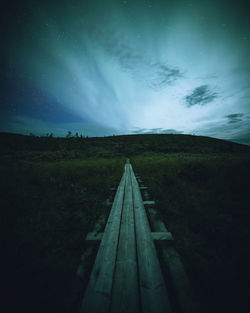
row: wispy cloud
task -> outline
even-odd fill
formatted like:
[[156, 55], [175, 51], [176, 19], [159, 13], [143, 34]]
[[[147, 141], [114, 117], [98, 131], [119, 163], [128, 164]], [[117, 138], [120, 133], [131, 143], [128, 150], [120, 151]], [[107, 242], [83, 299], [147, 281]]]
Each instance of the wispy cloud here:
[[[8, 128], [26, 132], [37, 130], [44, 132], [54, 131], [63, 134], [69, 130], [73, 131], [106, 134], [110, 127], [128, 132], [141, 133], [195, 133], [197, 128], [202, 134], [226, 138], [239, 138], [239, 131], [245, 134], [249, 133], [249, 119], [239, 115], [249, 110], [249, 67], [247, 63], [248, 42], [239, 35], [238, 28], [218, 28], [220, 17], [216, 20], [213, 12], [202, 5], [199, 10], [188, 8], [175, 2], [169, 8], [168, 1], [161, 1], [150, 9], [136, 1], [129, 1], [126, 6], [115, 1], [81, 1], [80, 5], [72, 6], [71, 1], [66, 1], [58, 14], [54, 11], [56, 6], [44, 5], [32, 9], [31, 19], [20, 29], [13, 18], [13, 38], [10, 45], [4, 45], [9, 74], [5, 79], [15, 83], [8, 84], [3, 93], [5, 99], [4, 120], [13, 116], [26, 116], [35, 120], [12, 120]], [[32, 87], [22, 91], [24, 85], [16, 86], [20, 79]], [[245, 38], [248, 38], [249, 29], [244, 26]], [[205, 18], [197, 19], [197, 11]], [[35, 28], [38, 36], [33, 36]], [[19, 80], [15, 73], [21, 75]]]
[[201, 105], [201, 106], [213, 101], [214, 99], [218, 97], [218, 94], [212, 90], [211, 89], [208, 85], [202, 85], [194, 89], [190, 95], [188, 95], [184, 98], [187, 105], [189, 107], [196, 105]]
[[249, 114], [237, 113], [231, 114], [226, 116], [218, 121], [214, 121], [208, 122], [204, 125], [203, 125], [201, 129], [194, 129], [194, 133], [198, 135], [204, 135], [234, 141], [245, 144], [250, 145], [250, 124], [249, 122], [250, 118]]
[[165, 62], [156, 62], [131, 46], [128, 40], [122, 36], [118, 36], [117, 34], [108, 34], [103, 33], [97, 34], [95, 32], [95, 38], [99, 44], [110, 58], [117, 61], [122, 70], [132, 74], [134, 78], [145, 82], [147, 86], [157, 91], [170, 85], [180, 78], [183, 77], [183, 73], [178, 67], [170, 65]]

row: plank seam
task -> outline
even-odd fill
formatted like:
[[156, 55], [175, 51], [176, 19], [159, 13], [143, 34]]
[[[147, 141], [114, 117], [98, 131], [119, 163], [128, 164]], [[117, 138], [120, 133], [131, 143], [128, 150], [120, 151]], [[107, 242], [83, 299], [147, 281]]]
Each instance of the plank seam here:
[[134, 225], [135, 239], [136, 259], [136, 263], [137, 273], [138, 292], [139, 298], [139, 309], [141, 313], [143, 308], [142, 304], [142, 300], [140, 284], [141, 278], [140, 279], [140, 274], [138, 258], [138, 253], [137, 240], [136, 223], [135, 216], [134, 199], [134, 189], [132, 181], [132, 167], [130, 164], [130, 174], [132, 189], [133, 208], [134, 221], [135, 221]]
[[122, 208], [120, 217], [119, 230], [118, 238], [117, 242], [116, 253], [115, 260], [115, 264], [113, 272], [113, 277], [112, 281], [111, 294], [109, 306], [108, 312], [111, 312], [111, 308], [113, 295], [113, 291], [115, 275], [117, 266], [118, 251], [120, 238], [121, 225], [123, 212], [124, 208], [124, 203], [126, 188], [125, 190], [127, 179], [127, 175], [128, 177], [127, 170], [126, 166], [125, 164], [125, 169], [126, 173], [125, 178], [124, 189], [122, 201]]

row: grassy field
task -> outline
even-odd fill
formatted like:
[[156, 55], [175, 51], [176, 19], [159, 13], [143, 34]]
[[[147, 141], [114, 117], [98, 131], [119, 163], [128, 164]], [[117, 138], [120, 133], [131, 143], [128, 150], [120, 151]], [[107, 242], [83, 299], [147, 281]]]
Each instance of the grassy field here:
[[4, 293], [6, 312], [76, 312], [83, 295], [82, 285], [80, 280], [76, 277], [77, 268], [80, 263], [80, 257], [86, 248], [85, 241], [85, 236], [92, 228], [99, 215], [109, 211], [109, 207], [105, 206], [105, 201], [110, 195], [110, 187], [117, 185], [123, 171], [123, 160], [115, 159], [100, 159], [86, 160], [74, 159], [74, 160], [43, 162], [12, 161], [11, 164], [1, 162], [1, 229], [2, 233], [1, 240], [1, 251], [3, 255], [2, 275], [1, 281], [5, 282]]
[[142, 177], [149, 188], [152, 199], [156, 200], [157, 208], [168, 229], [174, 236], [177, 250], [180, 254], [189, 277], [197, 294], [208, 312], [248, 312], [249, 279], [250, 269], [249, 271], [250, 255], [249, 247], [250, 235], [249, 229], [250, 221], [250, 180], [250, 161], [249, 156], [192, 154], [173, 154], [171, 155], [153, 155], [149, 157], [135, 157], [131, 161], [138, 174]]
[[117, 136], [101, 138], [55, 138], [0, 134], [1, 153], [0, 160], [1, 202], [1, 220], [2, 282], [4, 289], [4, 313], [77, 312], [83, 293], [83, 285], [76, 275], [81, 255], [86, 248], [84, 240], [87, 233], [101, 214], [109, 212], [110, 208], [105, 205], [105, 201], [113, 195], [109, 188], [119, 185], [126, 157], [130, 157], [134, 169], [145, 181], [152, 199], [156, 201], [157, 208], [169, 230], [173, 233], [178, 251], [197, 294], [209, 313], [220, 312], [247, 312], [247, 303], [250, 255], [249, 251], [250, 199], [250, 147], [205, 137], [178, 135], [155, 135]]

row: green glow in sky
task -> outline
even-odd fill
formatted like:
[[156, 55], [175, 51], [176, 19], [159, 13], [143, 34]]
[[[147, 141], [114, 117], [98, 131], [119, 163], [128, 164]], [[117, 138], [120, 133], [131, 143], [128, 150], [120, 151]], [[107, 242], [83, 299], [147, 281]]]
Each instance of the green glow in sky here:
[[[9, 22], [9, 30], [5, 35], [6, 39], [5, 56], [8, 66], [7, 70], [13, 69], [16, 74], [11, 76], [12, 80], [20, 79], [36, 90], [32, 100], [28, 99], [24, 109], [8, 114], [7, 130], [15, 129], [17, 123], [22, 124], [30, 127], [38, 122], [40, 131], [54, 127], [55, 132], [72, 127], [80, 131], [79, 127], [95, 129], [99, 135], [111, 132], [123, 133], [142, 132], [162, 132], [191, 133], [250, 142], [250, 86], [249, 81], [250, 65], [249, 61], [250, 51], [250, 18], [247, 2], [213, 1], [98, 1], [46, 1], [40, 2], [28, 1], [15, 9], [11, 8], [8, 16]], [[81, 121], [58, 121], [53, 123], [52, 115], [56, 113], [48, 109], [49, 103], [45, 108], [43, 117], [30, 115], [29, 105], [34, 112], [34, 104], [38, 99], [40, 94], [47, 97], [61, 109], [78, 117]], [[12, 10], [16, 11], [15, 19]], [[11, 91], [7, 89], [6, 94]]]

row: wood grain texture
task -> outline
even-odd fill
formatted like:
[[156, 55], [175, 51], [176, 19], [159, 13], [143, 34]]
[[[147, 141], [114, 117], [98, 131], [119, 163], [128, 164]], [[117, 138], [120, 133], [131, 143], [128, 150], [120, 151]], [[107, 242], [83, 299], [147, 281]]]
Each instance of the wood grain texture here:
[[97, 241], [101, 239], [100, 245], [81, 307], [81, 313], [167, 313], [171, 312], [167, 291], [156, 252], [153, 240], [172, 240], [171, 234], [167, 232], [163, 233], [151, 233], [143, 203], [140, 190], [131, 165], [128, 160], [125, 167], [123, 176], [117, 190], [108, 221], [103, 234], [99, 233], [89, 233], [86, 239], [89, 241]]
[[[195, 297], [191, 286], [183, 265], [181, 261], [180, 256], [174, 247], [170, 245], [162, 245], [160, 248], [162, 253], [163, 261], [168, 268], [171, 278], [175, 295], [177, 299], [180, 309], [180, 313], [199, 313], [203, 311], [198, 301]], [[155, 232], [167, 232], [167, 229], [165, 225], [161, 220], [156, 212], [155, 208], [151, 207], [148, 210], [151, 222]]]
[[101, 241], [103, 236], [103, 232], [95, 233], [97, 232], [89, 232], [86, 237], [85, 240], [89, 242], [92, 242], [97, 241], [97, 242]]
[[171, 233], [172, 232], [151, 232], [152, 239], [156, 241], [173, 241], [173, 237]]
[[85, 293], [81, 308], [81, 313], [105, 313], [109, 312], [114, 272], [117, 254], [117, 250], [120, 228], [121, 215], [123, 206], [125, 183], [128, 172], [125, 167], [125, 170], [118, 188], [111, 210], [97, 255], [91, 274], [88, 286]]
[[134, 216], [131, 177], [130, 165], [126, 163], [126, 169], [128, 174], [125, 186], [125, 193], [120, 231], [118, 250], [114, 280], [112, 296], [111, 309], [111, 313], [135, 313], [139, 312], [139, 296], [138, 287], [137, 266], [136, 245]]
[[144, 313], [166, 313], [171, 312], [171, 310], [166, 288], [159, 262], [157, 256], [145, 210], [143, 204], [139, 187], [131, 166], [131, 175], [133, 192], [136, 232], [137, 251], [139, 275], [140, 292], [141, 296], [142, 309]]

